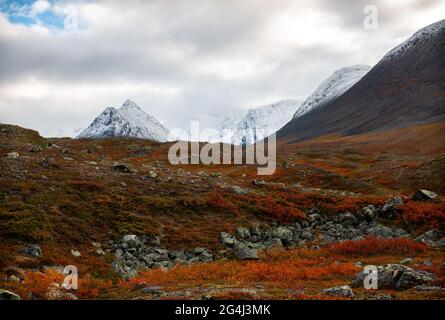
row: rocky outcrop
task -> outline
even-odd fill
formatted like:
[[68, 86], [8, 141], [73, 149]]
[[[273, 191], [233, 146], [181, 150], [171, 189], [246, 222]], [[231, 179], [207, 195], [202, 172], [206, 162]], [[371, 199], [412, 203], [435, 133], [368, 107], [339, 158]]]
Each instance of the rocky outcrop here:
[[161, 247], [158, 238], [150, 238], [142, 239], [135, 235], [126, 235], [120, 240], [111, 244], [112, 251], [114, 251], [115, 259], [112, 265], [115, 271], [126, 278], [131, 278], [135, 276], [139, 270], [143, 269], [162, 268], [169, 268], [177, 264], [190, 264], [202, 262], [209, 262], [213, 260], [213, 255], [208, 249], [199, 247], [188, 251], [184, 250], [177, 251], [169, 250]]
[[[378, 289], [386, 289], [403, 290], [411, 288], [415, 286], [427, 284], [437, 278], [434, 274], [424, 271], [415, 270], [409, 267], [399, 264], [388, 264], [388, 265], [377, 266], [378, 282]], [[367, 275], [364, 271], [357, 274], [352, 284], [353, 287], [358, 287], [362, 286]]]
[[412, 198], [412, 200], [417, 201], [439, 202], [439, 198], [437, 194], [431, 191], [423, 189], [420, 189], [416, 190]]
[[[274, 247], [284, 247], [289, 248], [298, 246], [317, 241], [320, 246], [339, 241], [348, 240], [361, 240], [368, 236], [380, 238], [391, 238], [408, 237], [409, 233], [400, 228], [391, 228], [383, 225], [376, 222], [377, 217], [383, 214], [392, 216], [397, 205], [401, 203], [401, 200], [397, 198], [392, 198], [384, 206], [376, 208], [372, 205], [368, 205], [358, 212], [354, 214], [350, 212], [346, 212], [332, 217], [328, 217], [321, 214], [318, 209], [314, 208], [308, 211], [308, 220], [297, 222], [287, 225], [281, 225], [273, 224], [270, 226], [265, 225], [248, 228], [242, 227], [238, 228], [234, 235], [222, 231], [220, 237], [221, 243], [225, 245], [229, 250], [238, 250], [240, 246], [258, 250], [262, 250]], [[239, 257], [235, 251], [235, 257]]]

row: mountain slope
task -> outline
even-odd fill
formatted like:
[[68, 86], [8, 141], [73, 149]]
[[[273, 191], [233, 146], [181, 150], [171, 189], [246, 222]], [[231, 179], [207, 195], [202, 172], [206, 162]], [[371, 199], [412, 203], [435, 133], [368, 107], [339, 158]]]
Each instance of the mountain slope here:
[[290, 141], [299, 141], [330, 134], [352, 135], [361, 133], [406, 127], [416, 124], [437, 122], [445, 120], [445, 19], [438, 22], [419, 31], [404, 43], [391, 51], [354, 86], [340, 96], [298, 118], [294, 119], [278, 132], [277, 137]]
[[111, 108], [107, 108], [83, 131], [79, 134], [77, 138], [96, 138], [119, 137], [133, 137], [154, 140], [154, 141], [163, 142], [167, 141], [168, 135], [168, 130], [157, 120], [152, 116], [147, 114], [134, 103], [130, 100], [127, 100], [120, 109]]
[[232, 140], [232, 144], [252, 144], [263, 139], [269, 135], [274, 133], [286, 124], [291, 119], [294, 112], [300, 105], [300, 101], [292, 100], [286, 100], [273, 104], [267, 105], [254, 109], [250, 109], [239, 123]]
[[342, 94], [355, 84], [372, 68], [366, 65], [353, 65], [355, 66], [346, 67], [335, 71], [332, 75], [322, 82], [318, 88], [310, 95], [296, 111], [293, 117], [294, 119], [334, 99]]

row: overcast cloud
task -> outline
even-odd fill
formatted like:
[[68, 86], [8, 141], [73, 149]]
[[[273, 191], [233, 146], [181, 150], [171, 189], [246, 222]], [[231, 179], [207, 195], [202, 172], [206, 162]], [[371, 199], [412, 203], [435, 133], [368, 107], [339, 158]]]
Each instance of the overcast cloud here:
[[[443, 18], [445, 11], [445, 0], [375, 0], [371, 1], [351, 0], [338, 1], [328, 0], [219, 0], [87, 1], [0, 1], [0, 123], [11, 123], [38, 130], [44, 136], [56, 136], [73, 135], [88, 124], [107, 106], [119, 107], [126, 99], [132, 99], [147, 112], [168, 124], [182, 117], [204, 114], [213, 115], [229, 114], [243, 109], [290, 98], [303, 99], [313, 91], [319, 83], [337, 69], [354, 64], [376, 64], [384, 54], [420, 28]], [[379, 27], [376, 31], [363, 29], [364, 7], [373, 3], [379, 10]], [[65, 29], [62, 22], [74, 8], [78, 18], [78, 29]]]

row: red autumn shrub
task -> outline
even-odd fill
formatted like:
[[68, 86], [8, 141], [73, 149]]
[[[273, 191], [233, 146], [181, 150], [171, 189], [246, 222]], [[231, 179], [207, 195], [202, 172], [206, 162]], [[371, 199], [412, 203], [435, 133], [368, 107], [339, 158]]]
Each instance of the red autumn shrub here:
[[424, 243], [417, 243], [409, 239], [402, 238], [394, 239], [382, 239], [369, 237], [365, 239], [357, 241], [350, 241], [350, 240], [334, 244], [330, 247], [330, 251], [336, 254], [347, 255], [357, 255], [366, 256], [384, 254], [415, 254], [423, 252], [428, 248]]
[[404, 204], [399, 206], [398, 208], [402, 214], [402, 218], [406, 223], [423, 225], [421, 226], [432, 228], [445, 228], [445, 204], [439, 203], [430, 203], [410, 201]]

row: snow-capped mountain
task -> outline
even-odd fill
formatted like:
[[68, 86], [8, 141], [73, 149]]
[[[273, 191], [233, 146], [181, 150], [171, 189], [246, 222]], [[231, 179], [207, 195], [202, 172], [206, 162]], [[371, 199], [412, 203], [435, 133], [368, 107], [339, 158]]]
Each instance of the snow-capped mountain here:
[[[171, 139], [175, 140], [192, 141], [197, 141], [215, 143], [221, 142], [226, 143], [231, 143], [233, 133], [236, 129], [238, 124], [242, 117], [242, 114], [231, 114], [233, 115], [221, 116], [211, 116], [205, 115], [188, 117], [179, 122], [169, 125], [171, 135]], [[191, 129], [192, 127], [192, 123], [197, 123], [199, 126], [199, 136], [197, 140], [196, 137], [192, 137]]]
[[390, 61], [406, 53], [418, 43], [440, 32], [445, 29], [445, 19], [444, 19], [437, 22], [427, 26], [421, 29], [416, 32], [408, 39], [404, 42], [397, 46], [386, 54], [381, 61]]
[[301, 105], [294, 114], [293, 119], [297, 118], [310, 111], [328, 102], [344, 93], [361, 79], [372, 67], [365, 65], [353, 65], [355, 66], [346, 67], [335, 71], [332, 75], [322, 82], [319, 86]]
[[444, 106], [445, 102], [444, 88], [445, 70], [445, 20], [441, 20], [420, 30], [402, 44], [389, 51], [361, 80], [341, 95], [318, 107], [302, 116], [293, 119], [277, 133], [277, 138], [292, 142], [298, 142], [322, 136], [333, 135], [347, 136], [392, 130], [396, 130], [422, 124], [435, 123], [445, 120]]
[[76, 138], [96, 138], [119, 137], [133, 137], [154, 140], [154, 141], [163, 142], [167, 141], [169, 131], [156, 119], [152, 116], [146, 113], [131, 100], [127, 100], [122, 106], [121, 108], [117, 109], [111, 107], [107, 108], [84, 130]]
[[238, 124], [237, 129], [232, 139], [232, 144], [243, 144], [247, 145], [255, 143], [276, 132], [288, 122], [292, 119], [292, 116], [301, 103], [301, 101], [291, 100], [286, 100], [277, 103], [263, 106], [254, 109], [250, 109], [240, 122]]

